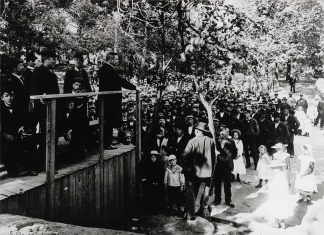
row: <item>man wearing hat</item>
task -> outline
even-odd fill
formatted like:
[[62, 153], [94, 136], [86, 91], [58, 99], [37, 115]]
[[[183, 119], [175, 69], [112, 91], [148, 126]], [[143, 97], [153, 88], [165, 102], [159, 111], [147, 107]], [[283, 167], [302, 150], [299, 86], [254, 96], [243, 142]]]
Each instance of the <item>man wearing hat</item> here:
[[183, 159], [182, 160], [184, 150], [186, 147], [189, 140], [185, 134], [185, 130], [186, 128], [184, 124], [179, 122], [175, 124], [176, 136], [168, 141], [168, 147], [170, 151], [170, 153], [175, 155], [177, 158], [178, 164], [182, 165]]
[[289, 135], [289, 133], [288, 128], [286, 124], [280, 121], [280, 114], [279, 112], [275, 112], [274, 115], [274, 123], [272, 124], [273, 134], [273, 144], [281, 143], [286, 144], [288, 143]]
[[83, 68], [83, 58], [82, 54], [78, 53], [75, 53], [73, 59], [74, 57], [74, 63], [75, 63], [73, 68], [67, 71], [64, 77], [64, 85], [63, 89], [64, 93], [71, 93], [72, 91], [72, 85], [73, 81], [76, 77], [82, 80], [83, 87], [83, 91], [86, 92], [90, 92], [91, 90], [91, 88], [88, 75], [86, 71]]
[[[195, 204], [202, 207], [204, 203], [204, 200], [197, 202], [196, 201], [197, 196], [203, 197], [205, 190], [209, 189], [204, 186], [209, 186], [216, 158], [216, 152], [214, 140], [207, 136], [211, 134], [206, 123], [200, 122], [196, 127], [195, 132], [196, 136], [188, 142], [184, 152], [184, 160], [183, 167], [186, 180], [186, 199], [188, 223], [193, 224], [195, 220]], [[203, 188], [203, 192], [200, 192], [199, 188]], [[199, 196], [198, 192], [203, 194]]]
[[[117, 52], [109, 52], [106, 57], [106, 59], [101, 67], [98, 72], [99, 82], [99, 91], [121, 91], [124, 87], [126, 89], [135, 90], [136, 86], [121, 78], [118, 74], [115, 68], [119, 63], [119, 58]], [[104, 111], [105, 109], [104, 117], [105, 121], [104, 130], [104, 145], [105, 149], [116, 149], [112, 145], [112, 132], [114, 127], [118, 127], [120, 126], [122, 99], [122, 94], [104, 95], [104, 105], [105, 103]]]
[[[247, 164], [247, 168], [251, 167], [250, 158], [252, 154], [252, 156], [254, 162], [255, 168], [256, 170], [258, 160], [259, 158], [257, 151], [257, 146], [256, 141], [258, 136], [260, 132], [260, 129], [258, 123], [255, 119], [251, 117], [251, 111], [249, 110], [244, 111], [245, 116], [245, 120], [242, 125], [242, 133], [244, 133], [244, 136], [242, 137], [243, 143], [244, 141], [245, 155]], [[250, 151], [251, 153], [251, 155], [250, 156]]]
[[300, 106], [302, 107], [305, 114], [307, 113], [308, 105], [307, 101], [306, 100], [305, 98], [304, 100], [303, 94], [300, 94], [300, 98], [301, 99], [297, 100], [296, 105], [296, 109]]
[[189, 140], [190, 139], [191, 139], [195, 137], [195, 133], [194, 120], [194, 116], [192, 114], [188, 114], [186, 118], [187, 118], [187, 125], [185, 133]]
[[294, 108], [296, 105], [296, 101], [294, 97], [291, 95], [293, 95], [290, 91], [289, 96], [287, 99], [287, 103], [289, 106]]
[[[38, 67], [34, 69], [31, 80], [30, 91], [30, 95], [58, 94], [60, 93], [58, 82], [58, 78], [52, 70], [54, 68], [56, 55], [55, 51], [51, 50], [45, 50], [41, 52], [42, 58], [42, 64]], [[36, 126], [38, 122], [40, 126], [40, 131], [42, 135], [41, 139], [40, 148], [43, 156], [45, 154], [46, 140], [45, 136], [46, 126], [46, 106], [41, 100], [36, 100], [34, 103], [33, 115]], [[58, 109], [62, 108], [58, 105], [56, 105], [60, 107], [56, 108]], [[58, 125], [61, 123], [57, 121]], [[57, 113], [61, 113], [58, 110]]]
[[278, 105], [282, 102], [281, 101], [278, 97], [278, 93], [275, 93], [274, 96], [275, 96], [272, 100], [273, 103], [277, 105]]

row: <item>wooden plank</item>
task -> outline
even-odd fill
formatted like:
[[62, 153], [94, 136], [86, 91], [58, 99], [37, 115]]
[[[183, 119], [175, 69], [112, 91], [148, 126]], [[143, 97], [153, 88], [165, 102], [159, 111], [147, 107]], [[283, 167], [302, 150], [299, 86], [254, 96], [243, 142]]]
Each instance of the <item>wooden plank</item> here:
[[65, 221], [62, 218], [62, 214], [64, 214], [63, 210], [62, 209], [61, 199], [62, 193], [61, 195], [62, 182], [61, 180], [57, 180], [55, 183], [54, 198], [54, 217], [55, 221], [61, 222]]
[[88, 222], [89, 210], [88, 211], [89, 204], [88, 191], [89, 193], [88, 182], [88, 169], [84, 169], [81, 175], [82, 179], [81, 183], [82, 189], [82, 191], [78, 193], [81, 195], [81, 205], [80, 209], [81, 225], [87, 226]]
[[13, 196], [9, 198], [8, 199], [8, 213], [13, 214], [19, 214], [19, 209], [18, 196]]
[[40, 187], [39, 188], [39, 203], [38, 201], [39, 205], [39, 218], [45, 219], [46, 217], [46, 195], [47, 195], [46, 191], [46, 187], [44, 186]]
[[86, 208], [87, 213], [87, 217], [86, 226], [95, 226], [93, 218], [95, 217], [96, 204], [95, 203], [95, 180], [94, 182], [95, 175], [94, 177], [95, 171], [95, 166], [88, 168], [87, 173], [87, 186], [86, 184], [87, 190], [87, 210]]
[[126, 156], [126, 154], [125, 154], [118, 159], [119, 166], [118, 164], [119, 179], [119, 183], [118, 181], [119, 187], [119, 203], [120, 221], [121, 226], [122, 224], [123, 226], [126, 221], [125, 214], [125, 205], [124, 188], [124, 170], [123, 172], [124, 164], [124, 160]]
[[83, 97], [99, 95], [99, 96], [113, 94], [131, 93], [135, 91], [131, 90], [124, 90], [122, 91], [108, 91], [92, 92], [76, 93], [78, 94], [73, 93], [61, 94], [41, 95], [36, 95], [30, 96], [31, 101], [32, 100], [47, 99], [59, 99], [66, 98], [79, 97]]
[[141, 157], [141, 105], [140, 92], [138, 91], [136, 91], [136, 157], [138, 162], [140, 161]]
[[75, 186], [76, 188], [76, 175], [74, 174], [72, 174], [68, 176], [69, 183], [68, 181], [69, 187], [69, 219], [68, 223], [75, 223], [76, 219], [76, 194], [75, 196], [76, 191]]
[[46, 162], [46, 170], [47, 192], [47, 215], [49, 220], [53, 220], [54, 216], [54, 210], [55, 200], [54, 196], [55, 190], [55, 152], [56, 138], [55, 134], [56, 130], [56, 100], [52, 99], [46, 106]]
[[28, 191], [28, 216], [33, 217], [38, 217], [39, 213], [40, 206], [39, 203], [39, 188], [35, 188], [35, 189]]
[[114, 212], [115, 216], [114, 219], [116, 219], [115, 222], [115, 226], [117, 223], [118, 225], [121, 218], [120, 211], [120, 202], [119, 204], [120, 198], [120, 186], [119, 169], [119, 162], [120, 156], [113, 159], [114, 171], [115, 169], [114, 174], [115, 178], [114, 179], [114, 196], [115, 200], [114, 205]]
[[76, 201], [75, 208], [76, 213], [75, 218], [75, 223], [77, 224], [81, 224], [83, 218], [82, 217], [82, 206], [83, 208], [82, 202], [83, 204], [82, 197], [82, 189], [83, 191], [82, 182], [83, 184], [82, 176], [82, 172], [78, 172], [77, 174], [76, 172], [75, 183], [75, 203]]
[[[111, 207], [110, 200], [110, 196], [109, 191], [110, 191], [112, 187], [109, 187], [109, 181], [110, 177], [109, 172], [109, 161], [105, 161], [104, 164], [104, 169], [103, 173], [104, 177], [103, 176], [104, 182], [104, 187], [103, 185], [104, 192], [103, 197], [101, 197], [103, 208], [102, 206], [103, 214], [103, 225], [108, 223], [109, 219], [109, 214], [111, 210], [110, 207]], [[101, 182], [100, 183], [101, 185]]]
[[61, 179], [61, 213], [61, 221], [69, 221], [69, 212], [68, 214], [69, 206], [69, 177], [65, 177]]
[[8, 198], [6, 197], [2, 197], [0, 203], [0, 212], [1, 214], [8, 213]]
[[19, 194], [18, 197], [18, 203], [19, 211], [19, 215], [23, 215], [24, 216], [28, 215], [28, 194], [26, 193], [22, 193], [24, 194]]
[[114, 190], [115, 192], [114, 183], [115, 182], [114, 163], [112, 159], [107, 161], [108, 165], [108, 218], [106, 218], [105, 222], [110, 226], [114, 224], [115, 224], [115, 214], [114, 216], [115, 208], [115, 197]]
[[[94, 223], [92, 223], [99, 226], [103, 224], [104, 213], [103, 212], [105, 208], [103, 202], [101, 202], [101, 198], [100, 191], [101, 193], [100, 186], [100, 168], [99, 164], [98, 164], [94, 166], [94, 200], [95, 212], [95, 216], [92, 218]], [[105, 193], [104, 195], [106, 195]], [[101, 206], [102, 205], [104, 206]]]

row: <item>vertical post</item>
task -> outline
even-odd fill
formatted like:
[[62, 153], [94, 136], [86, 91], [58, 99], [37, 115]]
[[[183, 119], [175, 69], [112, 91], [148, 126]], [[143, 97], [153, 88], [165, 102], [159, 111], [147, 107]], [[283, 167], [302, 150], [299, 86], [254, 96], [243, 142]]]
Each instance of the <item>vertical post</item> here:
[[46, 102], [46, 171], [47, 193], [47, 205], [46, 203], [47, 209], [47, 216], [49, 220], [54, 220], [54, 204], [55, 200], [54, 196], [55, 186], [55, 155], [56, 135], [55, 131], [56, 127], [56, 100], [51, 98], [50, 102]]
[[101, 95], [99, 97], [99, 166], [100, 176], [99, 174], [100, 180], [100, 203], [102, 223], [104, 222], [104, 217], [103, 219], [105, 205], [104, 204], [104, 157], [104, 122], [105, 124], [104, 115], [104, 97], [105, 96]]
[[141, 107], [140, 92], [138, 91], [136, 91], [136, 136], [136, 159], [138, 164], [141, 158]]

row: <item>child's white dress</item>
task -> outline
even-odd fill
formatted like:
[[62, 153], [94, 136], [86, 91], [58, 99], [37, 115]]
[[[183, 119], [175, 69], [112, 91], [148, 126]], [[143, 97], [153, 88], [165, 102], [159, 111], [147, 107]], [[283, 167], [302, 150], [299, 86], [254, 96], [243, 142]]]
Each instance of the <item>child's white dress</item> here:
[[272, 171], [270, 167], [271, 159], [271, 158], [268, 154], [268, 153], [263, 154], [265, 155], [260, 156], [257, 167], [257, 175], [259, 179], [267, 180], [271, 178]]
[[[295, 188], [302, 191], [307, 192], [313, 193], [318, 191], [314, 174], [314, 169], [313, 172], [310, 174], [305, 176], [301, 176], [301, 174], [297, 174], [295, 184]], [[299, 173], [302, 173], [306, 171], [309, 166], [311, 162], [315, 163], [315, 160], [313, 156], [311, 155], [306, 155], [304, 154], [298, 157], [298, 158], [300, 161], [300, 169]]]
[[237, 158], [233, 160], [234, 164], [234, 167], [232, 173], [233, 174], [236, 176], [236, 174], [243, 175], [241, 174], [246, 174], [246, 168], [243, 159], [243, 153], [244, 147], [243, 149], [243, 144], [242, 140], [234, 140], [236, 148], [237, 148]]

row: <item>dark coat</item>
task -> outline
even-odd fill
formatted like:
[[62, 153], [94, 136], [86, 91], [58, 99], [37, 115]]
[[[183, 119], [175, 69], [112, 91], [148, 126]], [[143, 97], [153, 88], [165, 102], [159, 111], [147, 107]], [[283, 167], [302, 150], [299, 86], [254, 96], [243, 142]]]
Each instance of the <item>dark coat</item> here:
[[[121, 91], [123, 87], [124, 88], [126, 89], [135, 90], [136, 88], [137, 87], [127, 81], [119, 77], [117, 71], [110, 65], [106, 63], [105, 62], [101, 68], [100, 68], [98, 72], [99, 84], [99, 91]], [[105, 113], [109, 115], [112, 115], [121, 116], [122, 100], [122, 94], [115, 94], [111, 95], [106, 95], [104, 99], [105, 105]]]
[[253, 118], [252, 118], [248, 121], [245, 120], [243, 123], [243, 130], [242, 134], [245, 136], [250, 136], [257, 137], [259, 134], [260, 133], [260, 129], [257, 121]]
[[227, 127], [231, 129], [232, 128], [231, 125], [231, 119], [232, 119], [230, 115], [226, 112], [225, 111], [223, 117], [222, 118], [220, 112], [217, 113], [216, 114], [216, 118], [219, 119], [219, 123], [222, 124], [226, 125]]
[[275, 124], [274, 123], [272, 124], [273, 134], [273, 144], [279, 143], [288, 144], [289, 137], [289, 133], [288, 128], [286, 124], [282, 122], [279, 122], [279, 124], [277, 128], [275, 128]]
[[302, 107], [304, 112], [306, 113], [308, 106], [308, 104], [306, 100], [302, 98], [300, 98], [296, 103], [296, 110], [298, 106], [301, 106]]
[[195, 128], [193, 125], [192, 132], [193, 133], [189, 134], [189, 126], [187, 126], [185, 132], [186, 137], [189, 139], [191, 139], [195, 137]]
[[300, 124], [296, 117], [290, 114], [289, 115], [286, 121], [285, 116], [283, 116], [281, 117], [281, 121], [285, 123], [287, 125], [290, 136], [292, 136], [297, 133], [298, 129], [300, 125]]
[[169, 141], [168, 142], [168, 147], [170, 151], [170, 153], [176, 155], [177, 159], [179, 164], [182, 164], [182, 156], [189, 140], [187, 137], [187, 136], [184, 135], [178, 143], [177, 141], [177, 137], [169, 139], [171, 140]]
[[59, 94], [60, 92], [58, 84], [58, 79], [54, 72], [42, 65], [39, 67], [35, 68], [32, 75], [30, 93], [32, 95], [54, 94]]
[[87, 72], [83, 69], [82, 69], [78, 71], [74, 69], [67, 71], [64, 78], [64, 85], [63, 89], [64, 93], [71, 93], [72, 91], [73, 78], [78, 77], [82, 79], [83, 83], [82, 85], [86, 93], [91, 91], [91, 86], [89, 80], [89, 78]]
[[29, 99], [29, 93], [25, 84], [23, 77], [20, 77], [13, 74], [10, 74], [8, 77], [9, 82], [11, 82], [12, 83], [15, 96], [14, 103], [15, 108], [16, 108], [23, 112], [27, 112], [28, 111]]
[[271, 122], [267, 119], [262, 120], [264, 121], [259, 120], [259, 123], [258, 121], [260, 132], [258, 138], [257, 137], [257, 142], [258, 146], [263, 145], [267, 146], [265, 147], [270, 147], [271, 143], [271, 139], [273, 130], [272, 127]]

